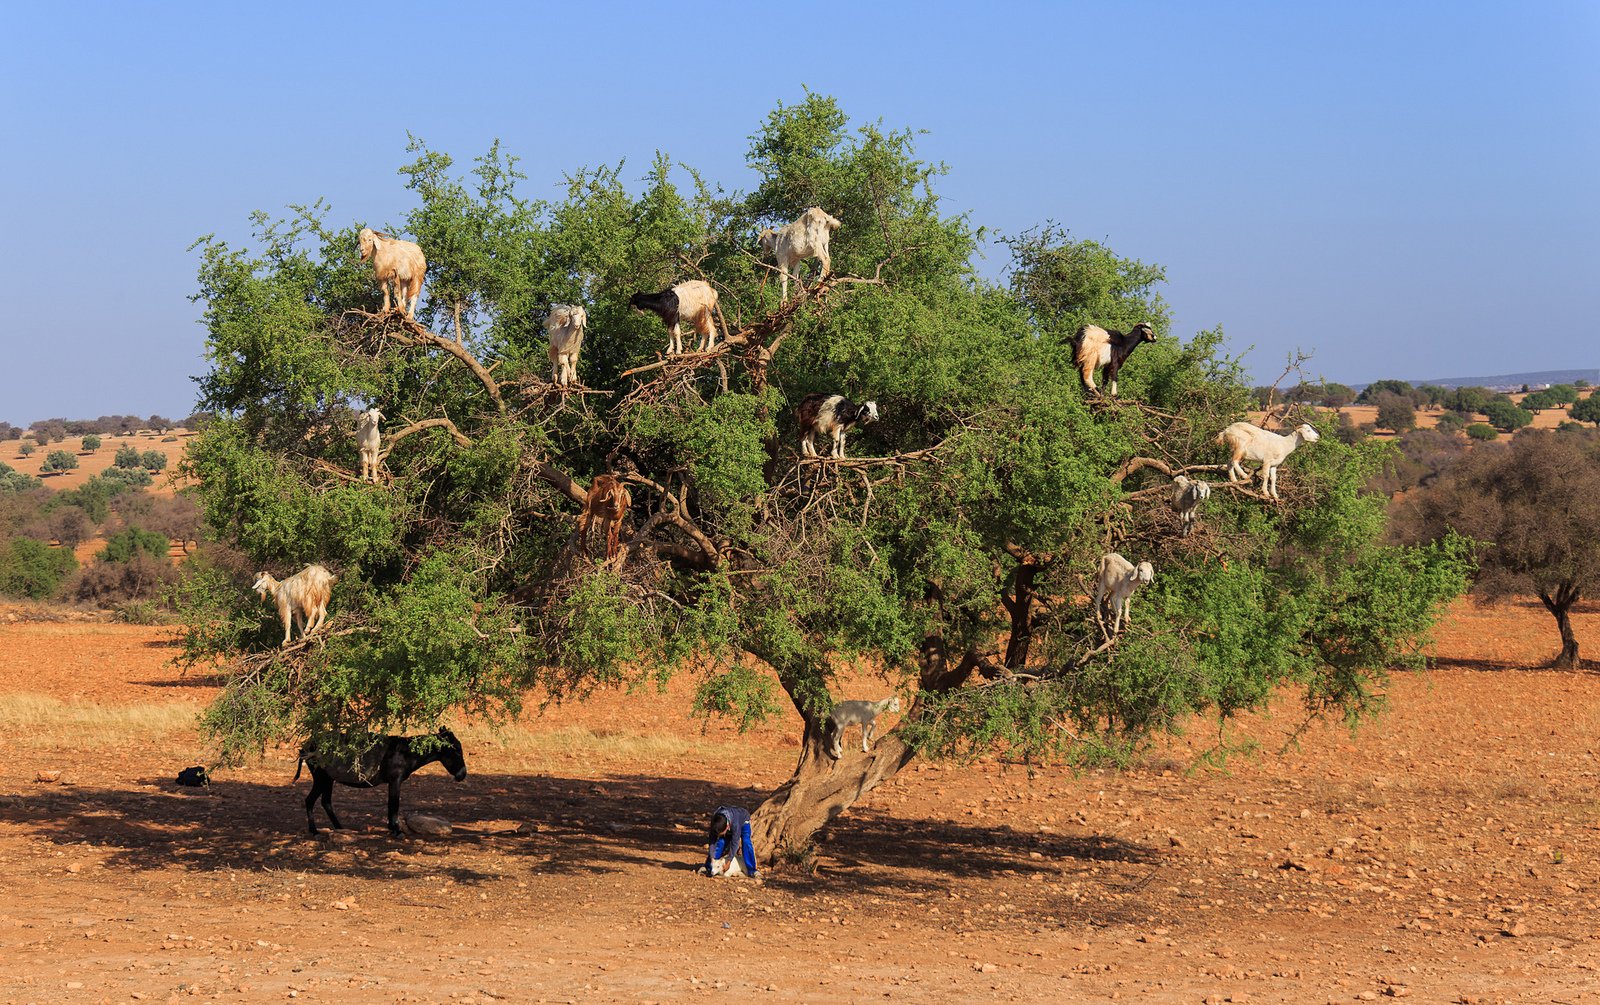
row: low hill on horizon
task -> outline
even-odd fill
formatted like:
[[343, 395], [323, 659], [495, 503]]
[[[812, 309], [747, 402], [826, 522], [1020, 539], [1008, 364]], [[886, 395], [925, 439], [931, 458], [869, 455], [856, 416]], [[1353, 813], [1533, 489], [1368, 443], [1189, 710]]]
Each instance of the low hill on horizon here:
[[[1600, 386], [1600, 368], [1588, 368], [1515, 373], [1487, 376], [1439, 378], [1409, 381], [1415, 386], [1432, 385], [1453, 388], [1475, 386], [1494, 388], [1503, 387], [1520, 387], [1525, 384], [1532, 385], [1570, 383], [1581, 379]], [[1364, 389], [1370, 382], [1348, 385], [1358, 391]]]

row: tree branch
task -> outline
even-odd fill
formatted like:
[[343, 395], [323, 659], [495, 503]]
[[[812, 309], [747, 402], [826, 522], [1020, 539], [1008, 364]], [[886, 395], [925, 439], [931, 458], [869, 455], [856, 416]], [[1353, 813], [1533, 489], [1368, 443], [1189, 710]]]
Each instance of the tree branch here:
[[[347, 309], [345, 315], [356, 315], [371, 321], [382, 322], [381, 333], [392, 340], [405, 345], [432, 345], [449, 353], [465, 364], [486, 390], [499, 412], [505, 413], [506, 406], [498, 384], [483, 365], [462, 345], [453, 340], [432, 332], [418, 323], [395, 312], [383, 313], [371, 313], [357, 309]], [[398, 334], [390, 324], [397, 324], [410, 335]]]

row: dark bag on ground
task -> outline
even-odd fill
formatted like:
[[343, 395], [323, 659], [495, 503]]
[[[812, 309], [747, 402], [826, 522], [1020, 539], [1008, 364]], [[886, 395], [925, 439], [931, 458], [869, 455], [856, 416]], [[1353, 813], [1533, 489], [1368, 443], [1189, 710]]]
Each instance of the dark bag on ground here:
[[209, 786], [210, 780], [204, 766], [194, 766], [182, 770], [177, 776], [176, 781], [177, 785], [198, 787]]

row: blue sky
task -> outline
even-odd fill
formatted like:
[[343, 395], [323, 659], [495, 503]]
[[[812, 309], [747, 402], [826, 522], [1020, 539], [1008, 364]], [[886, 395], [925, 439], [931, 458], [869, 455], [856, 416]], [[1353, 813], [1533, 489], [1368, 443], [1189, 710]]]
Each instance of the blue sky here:
[[1272, 379], [1295, 347], [1314, 351], [1313, 371], [1343, 381], [1600, 366], [1595, 297], [1600, 284], [1600, 3], [1081, 3], [968, 5], [926, 2], [834, 5], [432, 4], [9, 4], [0, 70], [0, 270], [12, 293], [0, 340], [0, 420], [189, 411], [203, 362], [191, 243], [204, 233], [248, 243], [248, 213], [326, 197], [337, 221], [397, 222], [412, 203], [398, 176], [408, 130], [466, 163], [497, 137], [523, 160], [529, 194], [552, 195], [567, 170], [622, 159], [639, 175], [659, 148], [730, 188], [748, 187], [747, 140], [774, 105], [812, 90], [836, 96], [853, 118], [924, 130], [918, 152], [951, 167], [940, 188], [949, 210], [1006, 233], [1052, 219], [1127, 256], [1165, 265], [1178, 334], [1220, 325], [1259, 378]]

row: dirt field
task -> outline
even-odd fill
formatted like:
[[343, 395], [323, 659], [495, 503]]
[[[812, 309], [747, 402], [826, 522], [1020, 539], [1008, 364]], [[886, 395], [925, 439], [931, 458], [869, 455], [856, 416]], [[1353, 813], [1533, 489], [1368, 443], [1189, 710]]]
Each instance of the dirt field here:
[[[117, 450], [125, 444], [133, 444], [141, 453], [156, 449], [167, 457], [167, 468], [154, 476], [154, 482], [148, 491], [160, 495], [172, 495], [174, 488], [170, 475], [193, 434], [181, 428], [165, 434], [141, 433], [126, 437], [103, 434], [100, 448], [91, 454], [82, 450], [81, 437], [68, 437], [64, 442], [54, 442], [23, 458], [19, 451], [20, 440], [0, 442], [0, 460], [22, 473], [38, 476], [42, 465], [50, 452], [61, 449], [70, 450], [77, 458], [80, 466], [65, 472], [42, 476], [44, 486], [56, 490], [79, 488], [90, 478], [112, 467]], [[177, 436], [176, 440], [168, 441], [167, 436]]]
[[[499, 744], [481, 731], [466, 732], [470, 777], [458, 785], [432, 766], [406, 785], [406, 804], [456, 821], [453, 837], [391, 841], [383, 830], [381, 793], [341, 789], [335, 797], [353, 831], [337, 840], [306, 837], [292, 754], [276, 750], [254, 769], [222, 775], [208, 796], [175, 787], [172, 776], [201, 756], [190, 722], [215, 685], [162, 667], [171, 651], [158, 628], [8, 619], [23, 608], [0, 608], [0, 872], [12, 889], [0, 906], [0, 1001], [638, 1002], [697, 1000], [739, 1002], [1351, 1002], [1406, 997], [1423, 1002], [1600, 1002], [1600, 676], [1531, 669], [1555, 652], [1554, 624], [1537, 605], [1458, 606], [1440, 635], [1437, 670], [1396, 680], [1389, 715], [1356, 733], [1317, 726], [1294, 752], [1278, 753], [1297, 720], [1292, 703], [1239, 726], [1262, 753], [1186, 773], [1216, 733], [1203, 725], [1128, 775], [914, 765], [832, 828], [811, 877], [792, 869], [756, 883], [695, 877], [703, 818], [721, 801], [751, 805], [792, 766], [791, 723], [772, 724], [746, 737], [686, 720], [687, 692], [613, 696], [530, 720]], [[1600, 656], [1600, 606], [1590, 604], [1575, 620], [1588, 655]]]

